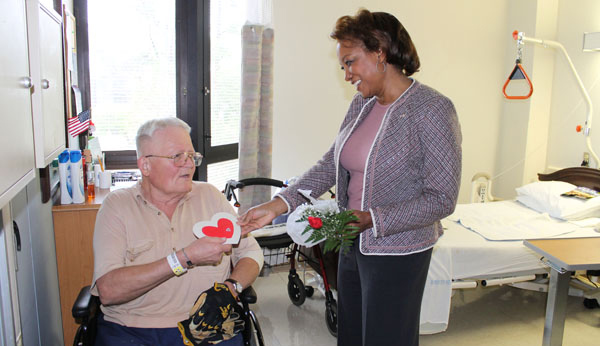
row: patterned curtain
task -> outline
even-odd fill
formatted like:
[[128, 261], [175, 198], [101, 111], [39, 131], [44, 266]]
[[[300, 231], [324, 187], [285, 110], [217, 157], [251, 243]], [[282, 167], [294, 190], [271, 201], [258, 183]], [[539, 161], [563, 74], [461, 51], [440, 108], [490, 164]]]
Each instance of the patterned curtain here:
[[[242, 29], [242, 85], [241, 126], [239, 148], [239, 179], [258, 177], [271, 177], [272, 159], [272, 119], [273, 97], [273, 51], [274, 33], [272, 28], [267, 28], [262, 25], [245, 25]], [[240, 215], [252, 206], [268, 201], [271, 197], [271, 186], [250, 186], [239, 191]]]

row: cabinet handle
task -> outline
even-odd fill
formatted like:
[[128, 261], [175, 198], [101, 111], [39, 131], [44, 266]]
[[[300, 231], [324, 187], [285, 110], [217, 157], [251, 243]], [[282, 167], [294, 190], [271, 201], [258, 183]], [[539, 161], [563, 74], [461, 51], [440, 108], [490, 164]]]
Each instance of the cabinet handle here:
[[19, 228], [17, 223], [15, 222], [17, 221], [13, 221], [13, 228], [15, 236], [16, 241], [17, 251], [21, 252], [21, 240]]
[[46, 79], [42, 79], [41, 81], [41, 85], [43, 89], [48, 89], [50, 86], [50, 82]]
[[31, 89], [33, 86], [33, 85], [32, 81], [30, 77], [22, 77], [19, 81], [20, 86], [27, 89]]

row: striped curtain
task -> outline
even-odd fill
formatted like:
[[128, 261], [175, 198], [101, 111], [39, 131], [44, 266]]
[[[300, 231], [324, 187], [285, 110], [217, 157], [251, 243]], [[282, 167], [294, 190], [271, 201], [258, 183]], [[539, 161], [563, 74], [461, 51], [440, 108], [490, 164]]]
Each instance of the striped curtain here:
[[[272, 136], [273, 82], [273, 51], [274, 33], [272, 28], [267, 28], [262, 25], [244, 25], [242, 29], [242, 85], [241, 126], [239, 148], [239, 179], [258, 177], [271, 177], [272, 161]], [[250, 186], [239, 191], [240, 214], [253, 206], [271, 200], [271, 187], [265, 186]]]

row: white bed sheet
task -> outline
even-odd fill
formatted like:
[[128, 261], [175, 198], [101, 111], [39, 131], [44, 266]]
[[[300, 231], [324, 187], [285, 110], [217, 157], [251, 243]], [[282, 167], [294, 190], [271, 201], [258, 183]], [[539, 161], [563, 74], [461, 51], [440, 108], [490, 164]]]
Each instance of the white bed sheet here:
[[[548, 272], [547, 268], [540, 260], [540, 256], [523, 245], [522, 239], [507, 241], [488, 241], [481, 235], [455, 222], [445, 218], [442, 223], [446, 231], [434, 248], [423, 299], [421, 311], [420, 334], [430, 334], [442, 332], [447, 329], [448, 324], [452, 291], [452, 280], [469, 279], [479, 279]], [[553, 236], [559, 238], [596, 237], [600, 235], [591, 228], [581, 228], [573, 229], [570, 233]], [[516, 205], [524, 213], [538, 213], [516, 202], [508, 202]], [[548, 221], [548, 227], [552, 227], [555, 223]], [[553, 234], [555, 230], [549, 230], [547, 234]], [[492, 205], [500, 202], [488, 203]]]
[[579, 227], [572, 223], [554, 218], [545, 213], [540, 213], [529, 208], [518, 202], [512, 201], [502, 201], [491, 203], [483, 203], [461, 204], [457, 205], [455, 212], [446, 219], [458, 222], [462, 225], [478, 233], [488, 240], [508, 240], [539, 239], [553, 237], [573, 232]]

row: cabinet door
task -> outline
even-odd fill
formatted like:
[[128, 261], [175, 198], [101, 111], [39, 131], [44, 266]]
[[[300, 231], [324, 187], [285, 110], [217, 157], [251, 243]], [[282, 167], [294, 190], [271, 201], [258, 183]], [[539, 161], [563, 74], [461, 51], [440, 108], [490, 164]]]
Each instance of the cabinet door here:
[[18, 298], [16, 294], [16, 276], [14, 270], [15, 255], [14, 240], [11, 222], [10, 208], [6, 207], [1, 210], [0, 221], [0, 346], [12, 346], [17, 344], [17, 340], [21, 334], [18, 302]]
[[[65, 345], [63, 338], [59, 287], [52, 214], [52, 202], [42, 203], [40, 181], [37, 177], [27, 185], [27, 208], [29, 216], [31, 255], [33, 263], [33, 271], [35, 287], [35, 298], [37, 306], [40, 345]], [[35, 339], [24, 335], [25, 346]], [[73, 342], [68, 339], [66, 345]]]
[[27, 189], [23, 189], [11, 200], [10, 205], [11, 213], [13, 220], [13, 229], [16, 246], [16, 272], [22, 339], [22, 346], [32, 346], [41, 345], [39, 335], [39, 324], [38, 314], [34, 275], [31, 234], [30, 219], [28, 211], [28, 202]]
[[28, 23], [29, 53], [32, 78], [39, 87], [35, 88], [32, 96], [33, 118], [36, 166], [40, 168], [45, 167], [64, 150], [66, 141], [65, 130], [64, 87], [62, 39], [62, 19], [53, 9], [49, 9], [36, 1], [28, 1], [28, 7], [27, 11]]
[[25, 9], [25, 0], [0, 0], [0, 7], [0, 148], [0, 155], [2, 162], [0, 169], [0, 208], [6, 205], [15, 194], [25, 187], [28, 182], [34, 178], [34, 155], [30, 93], [32, 82], [29, 73]]

